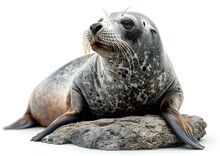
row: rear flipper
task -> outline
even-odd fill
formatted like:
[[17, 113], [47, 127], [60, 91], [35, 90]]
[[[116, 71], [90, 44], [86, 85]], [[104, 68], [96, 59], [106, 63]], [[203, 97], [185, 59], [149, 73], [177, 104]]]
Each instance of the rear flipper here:
[[10, 129], [23, 129], [32, 127], [39, 126], [39, 125], [33, 118], [30, 112], [29, 107], [28, 109], [24, 116], [20, 119], [14, 123], [8, 126], [4, 127], [5, 130]]
[[177, 137], [178, 137], [185, 143], [190, 146], [194, 149], [200, 149], [198, 150], [204, 149], [204, 145], [203, 147], [194, 136], [193, 133], [193, 129], [191, 124], [179, 113], [179, 109], [183, 101], [183, 94], [180, 86], [179, 83], [177, 84], [173, 84], [167, 92], [168, 92], [163, 99], [160, 107], [162, 116], [171, 129], [173, 130]]

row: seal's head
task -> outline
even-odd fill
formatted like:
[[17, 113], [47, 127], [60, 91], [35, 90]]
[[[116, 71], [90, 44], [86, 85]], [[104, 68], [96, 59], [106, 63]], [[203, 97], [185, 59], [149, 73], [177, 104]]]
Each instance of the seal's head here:
[[136, 59], [140, 60], [143, 56], [143, 52], [149, 51], [154, 53], [161, 52], [162, 46], [160, 39], [159, 34], [153, 22], [147, 17], [139, 13], [133, 12], [116, 12], [118, 13], [113, 13], [105, 18], [101, 18], [98, 22], [91, 25], [89, 29], [85, 32], [84, 41], [84, 51], [89, 51], [90, 47], [96, 52], [103, 58], [110, 60], [119, 60], [125, 58], [129, 61]]

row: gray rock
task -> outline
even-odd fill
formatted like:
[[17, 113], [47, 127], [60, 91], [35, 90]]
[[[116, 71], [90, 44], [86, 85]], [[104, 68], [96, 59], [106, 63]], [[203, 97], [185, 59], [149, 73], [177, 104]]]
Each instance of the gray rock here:
[[[147, 115], [145, 116], [135, 116], [120, 118], [105, 119], [101, 119], [93, 121], [87, 121], [70, 124], [61, 127], [56, 130], [47, 137], [43, 142], [55, 144], [72, 144], [77, 145], [83, 147], [94, 149], [111, 150], [129, 150], [146, 149], [165, 148], [163, 147], [179, 146], [183, 144], [173, 133], [167, 126], [164, 120], [160, 116], [152, 115]], [[184, 115], [192, 124], [194, 128], [194, 134], [197, 139], [202, 138], [206, 133], [205, 129], [207, 125], [202, 118], [196, 116], [192, 116]]]

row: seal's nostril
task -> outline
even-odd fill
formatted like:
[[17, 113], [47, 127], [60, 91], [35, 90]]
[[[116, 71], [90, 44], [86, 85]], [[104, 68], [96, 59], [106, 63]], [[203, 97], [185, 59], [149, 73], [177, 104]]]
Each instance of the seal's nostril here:
[[94, 35], [99, 31], [102, 27], [101, 23], [94, 23], [96, 24], [92, 24], [90, 27], [91, 30]]

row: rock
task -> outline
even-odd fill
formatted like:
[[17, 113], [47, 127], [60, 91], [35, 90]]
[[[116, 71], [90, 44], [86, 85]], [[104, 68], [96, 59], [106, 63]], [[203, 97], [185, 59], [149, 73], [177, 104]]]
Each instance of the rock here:
[[[146, 149], [165, 148], [163, 147], [179, 146], [183, 144], [181, 140], [176, 137], [173, 133], [167, 126], [164, 120], [160, 116], [152, 115], [148, 115], [144, 116], [134, 116], [121, 118], [101, 119], [93, 121], [87, 121], [81, 122], [65, 125], [59, 128], [49, 135], [43, 142], [55, 144], [72, 144], [77, 145], [83, 147], [94, 149], [111, 150], [129, 150]], [[202, 138], [206, 133], [205, 129], [207, 125], [202, 118], [196, 116], [192, 116], [184, 115], [192, 124], [194, 128], [194, 134], [197, 139]]]

